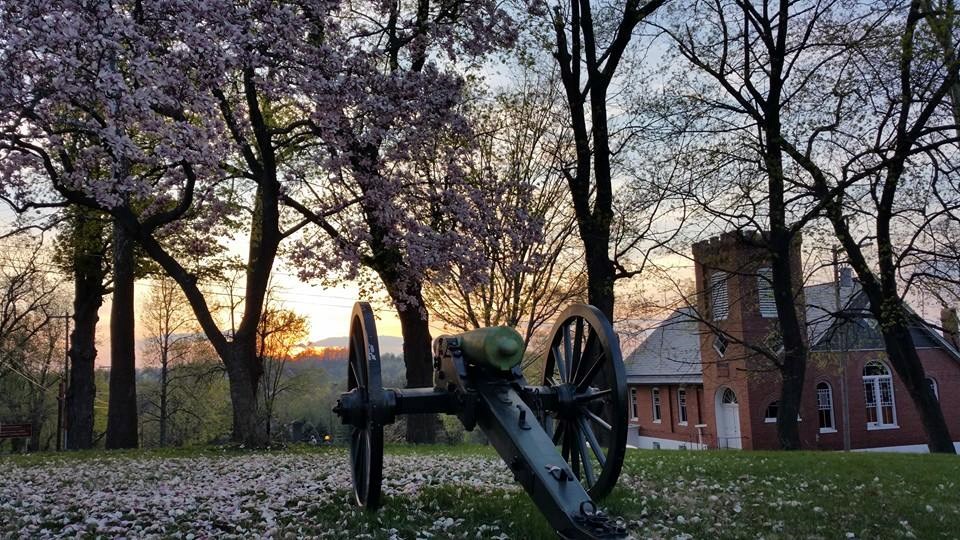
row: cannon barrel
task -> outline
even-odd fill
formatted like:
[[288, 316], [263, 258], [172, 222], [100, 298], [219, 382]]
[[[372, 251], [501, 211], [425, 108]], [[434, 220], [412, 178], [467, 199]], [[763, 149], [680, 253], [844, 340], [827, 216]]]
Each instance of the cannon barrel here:
[[523, 339], [515, 329], [504, 326], [496, 326], [471, 330], [463, 333], [451, 336], [441, 336], [437, 340], [457, 340], [459, 348], [467, 362], [473, 365], [490, 367], [498, 371], [508, 372], [521, 363], [525, 348]]

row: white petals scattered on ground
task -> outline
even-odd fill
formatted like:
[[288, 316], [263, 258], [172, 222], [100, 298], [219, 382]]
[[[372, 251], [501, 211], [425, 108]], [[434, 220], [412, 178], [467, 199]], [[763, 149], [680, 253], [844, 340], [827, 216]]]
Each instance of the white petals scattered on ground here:
[[[49, 459], [39, 463], [0, 462], [0, 537], [39, 538], [97, 536], [204, 538], [212, 536], [243, 537], [359, 537], [347, 531], [346, 523], [363, 518], [350, 500], [351, 476], [345, 452], [232, 454], [195, 457], [100, 457], [89, 459]], [[455, 486], [481, 493], [517, 489], [508, 471], [498, 458], [474, 456], [416, 455], [393, 456], [385, 456], [383, 489], [385, 495], [412, 499], [425, 488], [442, 485]], [[448, 517], [425, 522], [434, 535], [457, 528], [464, 520]], [[369, 536], [389, 538], [395, 535], [386, 524]], [[490, 538], [499, 533], [493, 529], [475, 537]]]

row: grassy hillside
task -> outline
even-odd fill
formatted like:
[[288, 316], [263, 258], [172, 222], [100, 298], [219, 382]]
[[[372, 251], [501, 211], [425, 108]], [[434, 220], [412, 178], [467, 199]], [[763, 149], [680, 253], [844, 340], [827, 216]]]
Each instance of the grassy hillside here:
[[[359, 511], [349, 503], [349, 474], [344, 450], [303, 448], [267, 453], [238, 453], [214, 449], [186, 451], [98, 453], [0, 458], [0, 537], [23, 537], [116, 535], [185, 537], [270, 535], [281, 538], [309, 535], [337, 538], [554, 538], [551, 531], [490, 449], [475, 447], [399, 447], [388, 448], [385, 475], [386, 506], [376, 515]], [[954, 538], [960, 536], [960, 457], [882, 454], [631, 451], [618, 488], [603, 504], [611, 514], [622, 517], [637, 538]]]

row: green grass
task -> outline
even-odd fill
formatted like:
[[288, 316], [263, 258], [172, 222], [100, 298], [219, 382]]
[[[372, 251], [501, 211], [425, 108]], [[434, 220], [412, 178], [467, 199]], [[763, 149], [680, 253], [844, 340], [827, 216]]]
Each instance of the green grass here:
[[[623, 518], [637, 538], [960, 538], [960, 458], [953, 456], [855, 453], [692, 451], [629, 451], [618, 488], [602, 504], [611, 515]], [[426, 486], [415, 497], [386, 497], [384, 507], [375, 514], [347, 507], [348, 492], [325, 500], [311, 500], [307, 515], [313, 523], [330, 527], [341, 538], [414, 538], [425, 530], [437, 537], [492, 538], [505, 531], [511, 538], [549, 539], [556, 538], [524, 492], [509, 489], [480, 491], [457, 485]], [[239, 451], [214, 448], [184, 450], [100, 452], [4, 457], [0, 461], [34, 468], [53, 461], [113, 457], [131, 459], [228, 456]], [[476, 446], [395, 446], [388, 446], [385, 454], [428, 458], [440, 455], [456, 458], [495, 456], [491, 448]], [[263, 454], [314, 454], [321, 458], [346, 460], [341, 448], [292, 447]], [[303, 523], [279, 522], [280, 532], [309, 531]], [[189, 531], [189, 519], [183, 520], [180, 531]]]
[[640, 527], [664, 527], [666, 532], [688, 533], [696, 537], [755, 538], [848, 538], [954, 538], [960, 536], [960, 458], [953, 456], [857, 453], [771, 452], [671, 452], [641, 451], [629, 453], [620, 487], [607, 502], [612, 513], [637, 522]]

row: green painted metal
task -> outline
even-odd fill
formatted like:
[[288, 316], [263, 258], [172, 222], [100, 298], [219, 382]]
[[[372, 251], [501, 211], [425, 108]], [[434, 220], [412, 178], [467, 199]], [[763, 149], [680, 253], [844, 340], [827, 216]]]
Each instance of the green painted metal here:
[[455, 336], [460, 340], [460, 347], [468, 363], [475, 365], [487, 366], [500, 371], [509, 371], [521, 363], [524, 352], [524, 343], [522, 337], [515, 329], [504, 326], [496, 326], [472, 330]]

